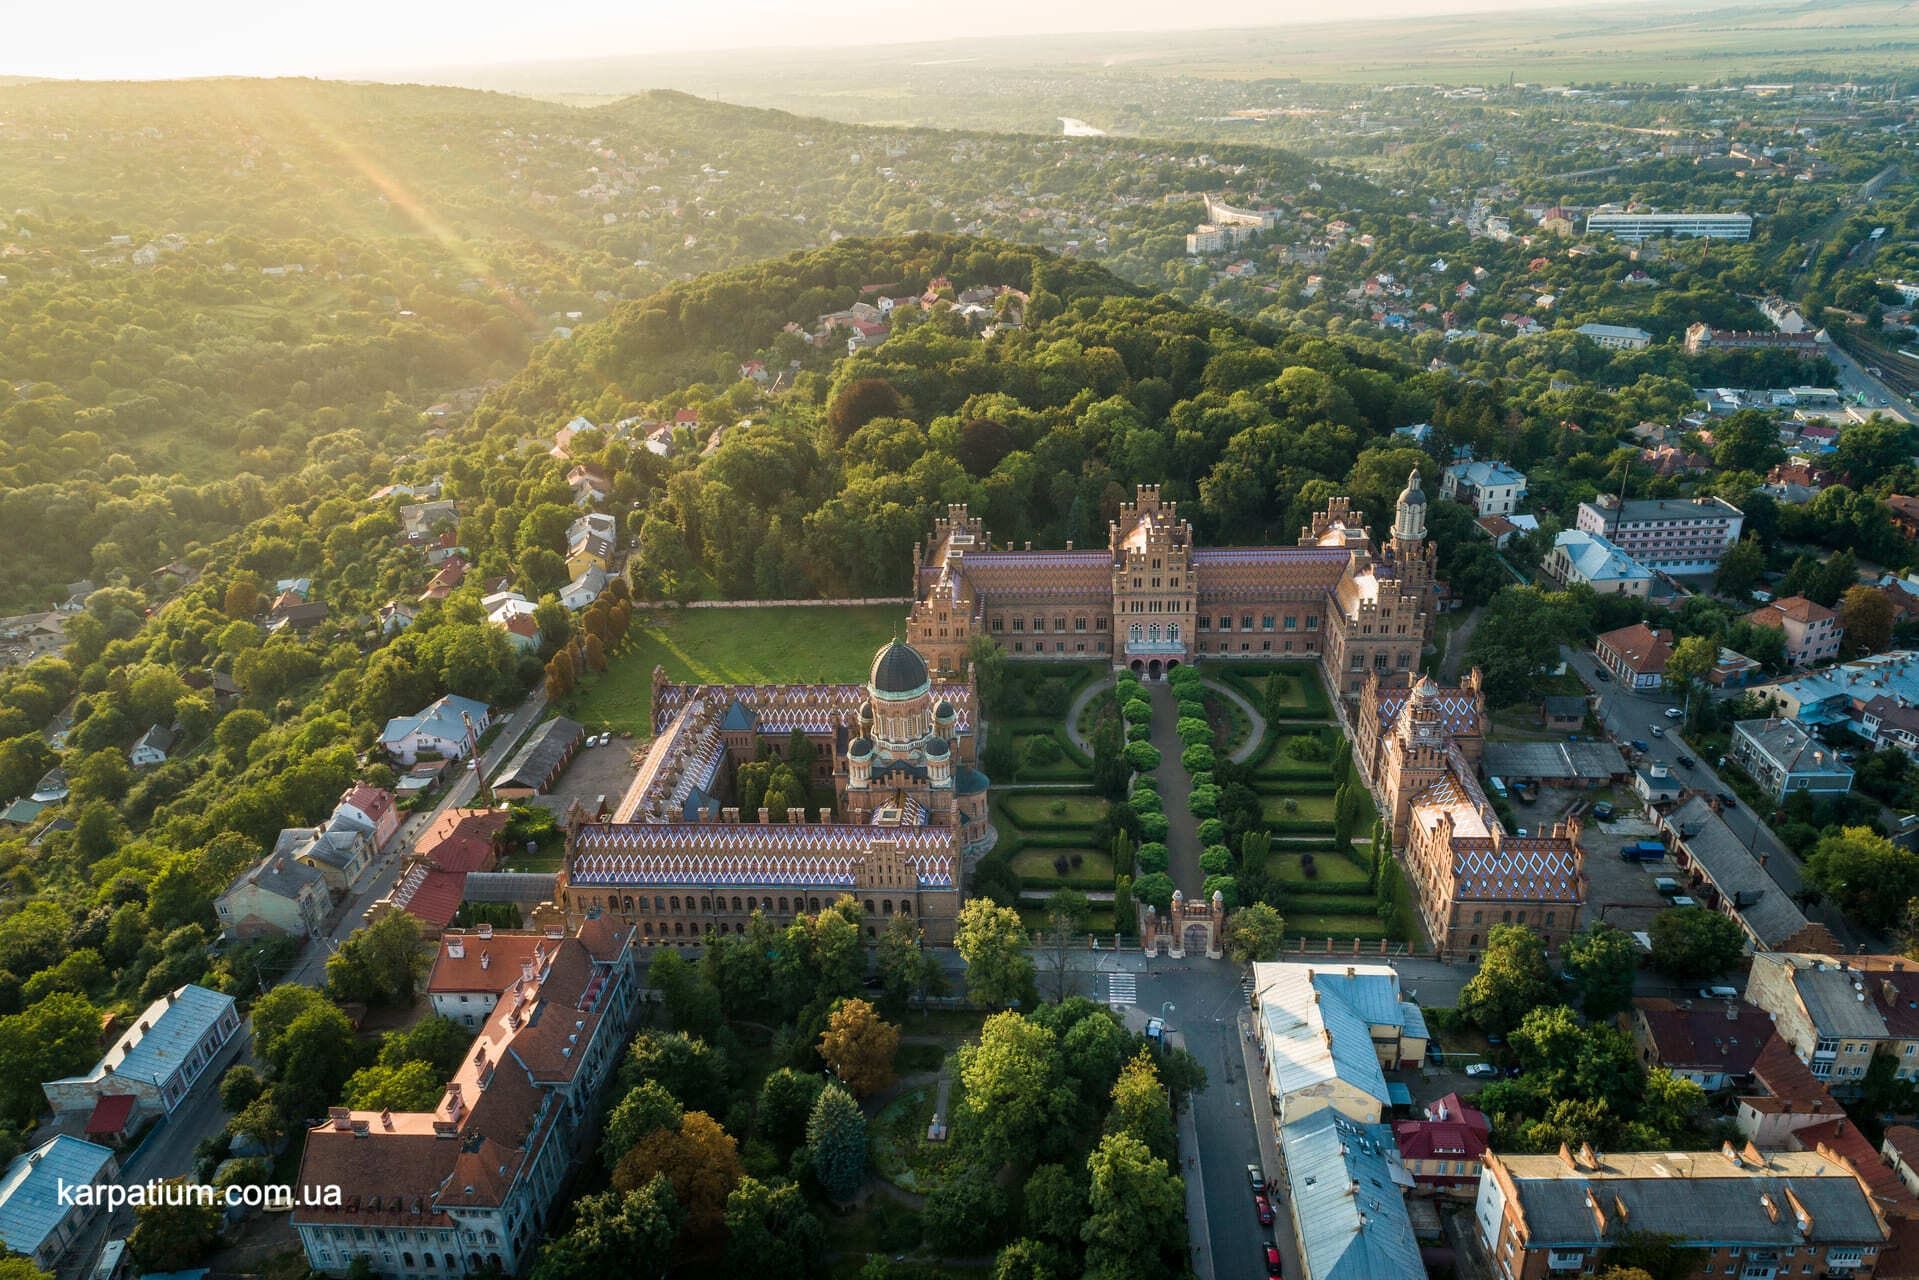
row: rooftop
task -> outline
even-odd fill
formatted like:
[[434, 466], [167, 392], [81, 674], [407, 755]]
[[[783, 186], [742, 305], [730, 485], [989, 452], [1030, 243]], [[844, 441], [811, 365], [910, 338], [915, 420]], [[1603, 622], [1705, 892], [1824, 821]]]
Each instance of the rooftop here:
[[1655, 522], [1718, 520], [1743, 515], [1739, 509], [1717, 497], [1629, 499], [1622, 503], [1608, 494], [1594, 502], [1581, 504], [1582, 508], [1590, 508], [1605, 519], [1609, 525], [1618, 522], [1632, 524]]
[[1404, 1201], [1404, 1189], [1412, 1185], [1388, 1125], [1356, 1123], [1329, 1106], [1284, 1126], [1280, 1131], [1295, 1219], [1300, 1224], [1302, 1257], [1306, 1274], [1316, 1280], [1424, 1280], [1426, 1272]]
[[1672, 633], [1655, 630], [1642, 622], [1601, 634], [1595, 646], [1602, 646], [1618, 656], [1629, 669], [1638, 674], [1663, 673], [1672, 652]]
[[1735, 916], [1762, 947], [1774, 948], [1788, 943], [1810, 927], [1804, 914], [1779, 887], [1746, 844], [1719, 815], [1704, 796], [1694, 794], [1663, 820], [1661, 825], [1673, 833], [1678, 843], [1724, 896], [1735, 904]]
[[1851, 778], [1854, 770], [1839, 757], [1835, 749], [1814, 738], [1797, 722], [1774, 717], [1736, 722], [1734, 735], [1747, 740], [1779, 769], [1792, 774]]
[[585, 735], [582, 725], [562, 716], [545, 721], [537, 727], [494, 782], [494, 786], [530, 787], [537, 790], [544, 788]]
[[1573, 529], [1560, 531], [1555, 537], [1554, 550], [1563, 554], [1578, 576], [1584, 581], [1651, 581], [1652, 573], [1604, 536]]
[[1798, 719], [1816, 724], [1845, 719], [1853, 702], [1864, 703], [1881, 695], [1919, 704], [1919, 653], [1912, 650], [1894, 650], [1830, 667], [1767, 687], [1790, 699], [1799, 705]]
[[159, 1083], [171, 1075], [218, 1022], [236, 1008], [234, 998], [190, 983], [154, 1001], [136, 1018], [131, 1026], [82, 1079], [99, 1080], [109, 1074]]
[[1386, 1105], [1390, 1101], [1382, 1068], [1372, 1042], [1372, 1026], [1395, 1026], [1404, 1035], [1425, 1038], [1428, 1030], [1417, 1004], [1401, 999], [1397, 971], [1383, 965], [1261, 963], [1254, 966], [1254, 996], [1268, 1050], [1268, 1071], [1271, 1093], [1277, 1097], [1337, 1079], [1354, 1086]]
[[1774, 1036], [1773, 1020], [1767, 1012], [1743, 1001], [1702, 1001], [1683, 1004], [1654, 996], [1633, 1000], [1636, 1015], [1645, 1028], [1659, 1062], [1673, 1068], [1721, 1072], [1738, 1077], [1749, 1074], [1762, 1049]]
[[0, 1176], [0, 1242], [7, 1251], [31, 1256], [73, 1208], [59, 1202], [59, 1187], [92, 1184], [115, 1156], [110, 1149], [63, 1133], [14, 1159]]

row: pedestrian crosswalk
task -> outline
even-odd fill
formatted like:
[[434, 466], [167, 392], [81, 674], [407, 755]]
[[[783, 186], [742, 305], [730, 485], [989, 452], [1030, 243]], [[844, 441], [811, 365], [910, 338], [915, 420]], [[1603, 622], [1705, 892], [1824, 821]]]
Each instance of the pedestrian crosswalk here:
[[1121, 1009], [1135, 1004], [1137, 997], [1137, 987], [1135, 974], [1128, 972], [1113, 972], [1108, 974], [1108, 1003], [1110, 1008]]

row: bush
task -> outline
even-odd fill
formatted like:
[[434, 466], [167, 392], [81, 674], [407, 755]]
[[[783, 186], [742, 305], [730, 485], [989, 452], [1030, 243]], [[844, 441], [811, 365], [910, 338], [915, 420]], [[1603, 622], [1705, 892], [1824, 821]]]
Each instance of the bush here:
[[1164, 813], [1149, 813], [1137, 815], [1141, 838], [1151, 841], [1165, 841], [1170, 831], [1170, 822]]
[[1200, 672], [1195, 668], [1188, 666], [1179, 666], [1172, 669], [1167, 676], [1167, 683], [1176, 689], [1183, 691], [1190, 688], [1196, 688], [1202, 678]]
[[1020, 747], [1019, 768], [1022, 773], [1043, 770], [1059, 762], [1064, 756], [1063, 750], [1056, 738], [1048, 733], [1027, 737]]
[[1288, 739], [1284, 748], [1284, 754], [1292, 759], [1304, 762], [1328, 762], [1332, 756], [1332, 747], [1317, 735], [1299, 735]]
[[1222, 895], [1224, 906], [1229, 910], [1238, 906], [1236, 880], [1231, 875], [1212, 875], [1203, 880], [1202, 895], [1209, 902], [1216, 890]]
[[1126, 747], [1124, 754], [1126, 761], [1136, 772], [1149, 773], [1158, 768], [1161, 761], [1161, 752], [1149, 743], [1133, 742]]
[[1225, 843], [1227, 835], [1226, 828], [1223, 822], [1216, 818], [1209, 818], [1200, 823], [1198, 829], [1198, 837], [1203, 846]]
[[1216, 754], [1208, 744], [1189, 745], [1181, 756], [1181, 761], [1188, 773], [1198, 773], [1204, 771], [1211, 771], [1216, 765]]
[[1216, 786], [1215, 772], [1207, 770], [1203, 770], [1192, 774], [1190, 781], [1193, 787]]
[[1129, 684], [1122, 684], [1117, 693], [1123, 709], [1128, 706], [1136, 703], [1150, 706], [1150, 696], [1136, 680]]
[[1176, 734], [1186, 746], [1205, 744], [1211, 744], [1213, 736], [1210, 726], [1203, 719], [1181, 718], [1176, 725]]
[[1204, 819], [1217, 817], [1220, 794], [1218, 787], [1208, 786], [1194, 788], [1189, 797], [1189, 810], [1195, 817]]
[[1134, 795], [1145, 792], [1157, 795], [1159, 788], [1157, 777], [1151, 774], [1142, 774], [1134, 779]]
[[1126, 731], [1127, 742], [1146, 742], [1150, 737], [1151, 732], [1150, 725], [1142, 723], [1127, 724]]
[[1135, 852], [1134, 858], [1137, 870], [1143, 874], [1166, 871], [1170, 863], [1170, 849], [1164, 842], [1151, 841], [1140, 845]]
[[1149, 723], [1151, 719], [1151, 710], [1150, 705], [1143, 696], [1139, 699], [1125, 704], [1122, 709], [1122, 716], [1128, 723], [1137, 724]]
[[1204, 721], [1207, 717], [1203, 703], [1189, 698], [1181, 698], [1177, 704], [1177, 713], [1180, 718], [1192, 718]]
[[1132, 799], [1132, 804], [1136, 812], [1143, 813], [1158, 813], [1163, 812], [1163, 800], [1155, 791], [1143, 790], [1135, 793]]
[[1223, 874], [1232, 871], [1232, 857], [1229, 849], [1223, 845], [1213, 845], [1206, 847], [1200, 858], [1200, 865], [1203, 871], [1210, 875]]

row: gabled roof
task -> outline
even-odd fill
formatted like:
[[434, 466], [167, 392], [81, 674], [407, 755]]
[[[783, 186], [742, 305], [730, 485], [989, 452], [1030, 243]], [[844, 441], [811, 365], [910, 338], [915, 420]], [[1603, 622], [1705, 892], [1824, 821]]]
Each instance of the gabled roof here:
[[1358, 1124], [1329, 1106], [1284, 1126], [1280, 1134], [1305, 1271], [1314, 1280], [1424, 1280], [1427, 1274], [1404, 1201], [1404, 1189], [1411, 1185], [1389, 1128], [1382, 1124]]
[[31, 1256], [74, 1209], [60, 1201], [59, 1188], [91, 1185], [114, 1158], [111, 1149], [63, 1133], [14, 1159], [0, 1176], [0, 1243], [9, 1251]]
[[1331, 962], [1322, 966], [1287, 963], [1263, 963], [1254, 965], [1254, 997], [1267, 1050], [1270, 1092], [1277, 1097], [1337, 1080], [1368, 1094], [1385, 1107], [1391, 1100], [1370, 1032], [1374, 1025], [1390, 1025], [1407, 1035], [1423, 1038], [1428, 1032], [1418, 1006], [1400, 997], [1397, 972], [1381, 964], [1342, 966]]

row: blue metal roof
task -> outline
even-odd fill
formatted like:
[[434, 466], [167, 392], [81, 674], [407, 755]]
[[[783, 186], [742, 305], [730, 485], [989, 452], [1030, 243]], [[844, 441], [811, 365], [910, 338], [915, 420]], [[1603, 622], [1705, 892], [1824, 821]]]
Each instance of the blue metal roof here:
[[125, 1039], [116, 1048], [125, 1046], [124, 1056], [116, 1063], [110, 1061], [111, 1053], [101, 1062], [118, 1075], [156, 1082], [169, 1078], [193, 1049], [235, 1004], [233, 997], [191, 984], [178, 989], [168, 1004], [165, 998], [154, 1002], [139, 1018], [151, 1028], [141, 1035], [137, 1028], [128, 1034], [139, 1036], [130, 1046]]
[[73, 1207], [59, 1204], [58, 1189], [62, 1183], [70, 1187], [93, 1183], [113, 1154], [111, 1149], [67, 1135], [59, 1135], [14, 1160], [0, 1177], [0, 1242], [7, 1250], [31, 1256]]
[[1329, 1106], [1282, 1127], [1279, 1137], [1285, 1158], [1293, 1219], [1298, 1231], [1306, 1280], [1425, 1280], [1426, 1272], [1402, 1195], [1412, 1182], [1400, 1160], [1390, 1126], [1358, 1124]]

